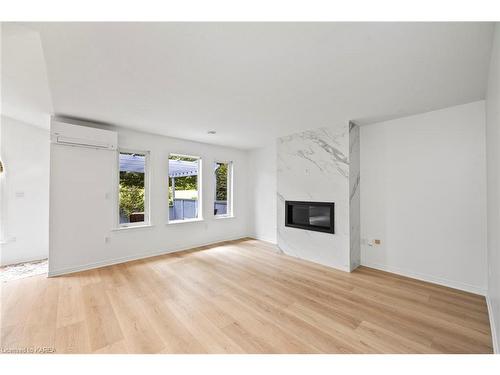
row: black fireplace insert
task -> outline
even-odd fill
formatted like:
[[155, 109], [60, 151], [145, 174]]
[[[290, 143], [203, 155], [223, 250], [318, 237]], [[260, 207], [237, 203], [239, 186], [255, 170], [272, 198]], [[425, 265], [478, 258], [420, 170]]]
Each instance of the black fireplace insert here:
[[294, 201], [285, 201], [285, 226], [301, 229], [335, 234], [334, 227], [334, 202], [316, 202]]

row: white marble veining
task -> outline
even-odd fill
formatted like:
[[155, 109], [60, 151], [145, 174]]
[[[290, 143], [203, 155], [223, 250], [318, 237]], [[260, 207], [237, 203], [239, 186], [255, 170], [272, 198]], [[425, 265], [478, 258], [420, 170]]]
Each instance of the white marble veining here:
[[361, 252], [360, 235], [360, 131], [359, 126], [352, 122], [350, 122], [349, 129], [349, 137], [350, 141], [349, 154], [349, 207], [350, 245], [350, 269], [352, 270], [360, 265]]
[[[312, 130], [277, 139], [277, 201], [278, 207], [277, 211], [278, 245], [283, 252], [287, 254], [347, 271], [351, 269], [350, 249], [349, 206], [349, 127], [347, 123], [337, 126]], [[315, 201], [335, 202], [335, 234], [309, 231], [284, 226], [284, 200]]]

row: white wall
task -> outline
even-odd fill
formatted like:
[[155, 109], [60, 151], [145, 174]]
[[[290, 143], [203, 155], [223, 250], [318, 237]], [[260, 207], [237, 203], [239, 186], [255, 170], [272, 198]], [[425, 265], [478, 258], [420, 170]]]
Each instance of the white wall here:
[[20, 23], [11, 23], [1, 22], [1, 41], [0, 45], [1, 53], [1, 102], [3, 115], [48, 130], [50, 121], [49, 113], [53, 112], [52, 102], [46, 70], [45, 59], [39, 32]]
[[[482, 101], [361, 127], [361, 210], [362, 264], [373, 267], [478, 293], [485, 293], [487, 282], [486, 231], [485, 109]], [[381, 239], [381, 245], [368, 246], [366, 241]]]
[[492, 324], [494, 336], [493, 340], [496, 353], [499, 353], [500, 331], [500, 241], [499, 235], [500, 221], [500, 121], [500, 26], [497, 22], [496, 26], [488, 82], [488, 86], [486, 104], [486, 133], [487, 155], [487, 190], [488, 224], [488, 300], [490, 311], [490, 320]]
[[[52, 275], [184, 249], [214, 242], [248, 236], [248, 197], [247, 184], [248, 152], [239, 150], [120, 129], [118, 133], [119, 146], [127, 149], [151, 151], [151, 219], [152, 227], [115, 230], [113, 210], [117, 204], [116, 192], [117, 176], [117, 152], [51, 145], [50, 240], [49, 273]], [[178, 153], [202, 156], [202, 188], [204, 221], [175, 224], [167, 224], [168, 206], [168, 153]], [[213, 177], [213, 162], [226, 160], [234, 162], [234, 218], [213, 218], [214, 181]]]
[[1, 138], [1, 158], [4, 163], [5, 171], [0, 177], [2, 185], [1, 229], [0, 238], [1, 245], [0, 262], [3, 265], [47, 258], [48, 254], [49, 168], [49, 131], [3, 116], [2, 115], [0, 128]]
[[276, 162], [276, 143], [274, 142], [268, 146], [249, 151], [249, 189], [250, 209], [251, 213], [250, 218], [250, 232], [252, 237], [273, 243], [277, 243], [276, 234], [277, 226], [276, 219], [276, 193], [277, 189]]

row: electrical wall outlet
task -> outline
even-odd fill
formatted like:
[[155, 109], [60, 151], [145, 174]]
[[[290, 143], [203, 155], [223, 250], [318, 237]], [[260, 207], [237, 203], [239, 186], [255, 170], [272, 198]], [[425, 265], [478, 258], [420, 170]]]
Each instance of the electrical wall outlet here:
[[361, 240], [361, 244], [365, 246], [367, 246], [366, 245], [371, 247], [376, 245], [380, 245], [381, 244], [381, 240], [379, 239], [371, 239], [369, 240], [365, 238], [362, 238]]

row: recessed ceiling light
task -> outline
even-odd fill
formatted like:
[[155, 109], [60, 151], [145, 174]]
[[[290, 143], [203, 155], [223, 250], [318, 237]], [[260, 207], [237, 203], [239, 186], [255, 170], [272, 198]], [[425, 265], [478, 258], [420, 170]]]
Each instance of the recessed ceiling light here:
[[212, 135], [217, 133], [216, 132], [215, 130], [214, 130], [209, 130], [207, 133]]

